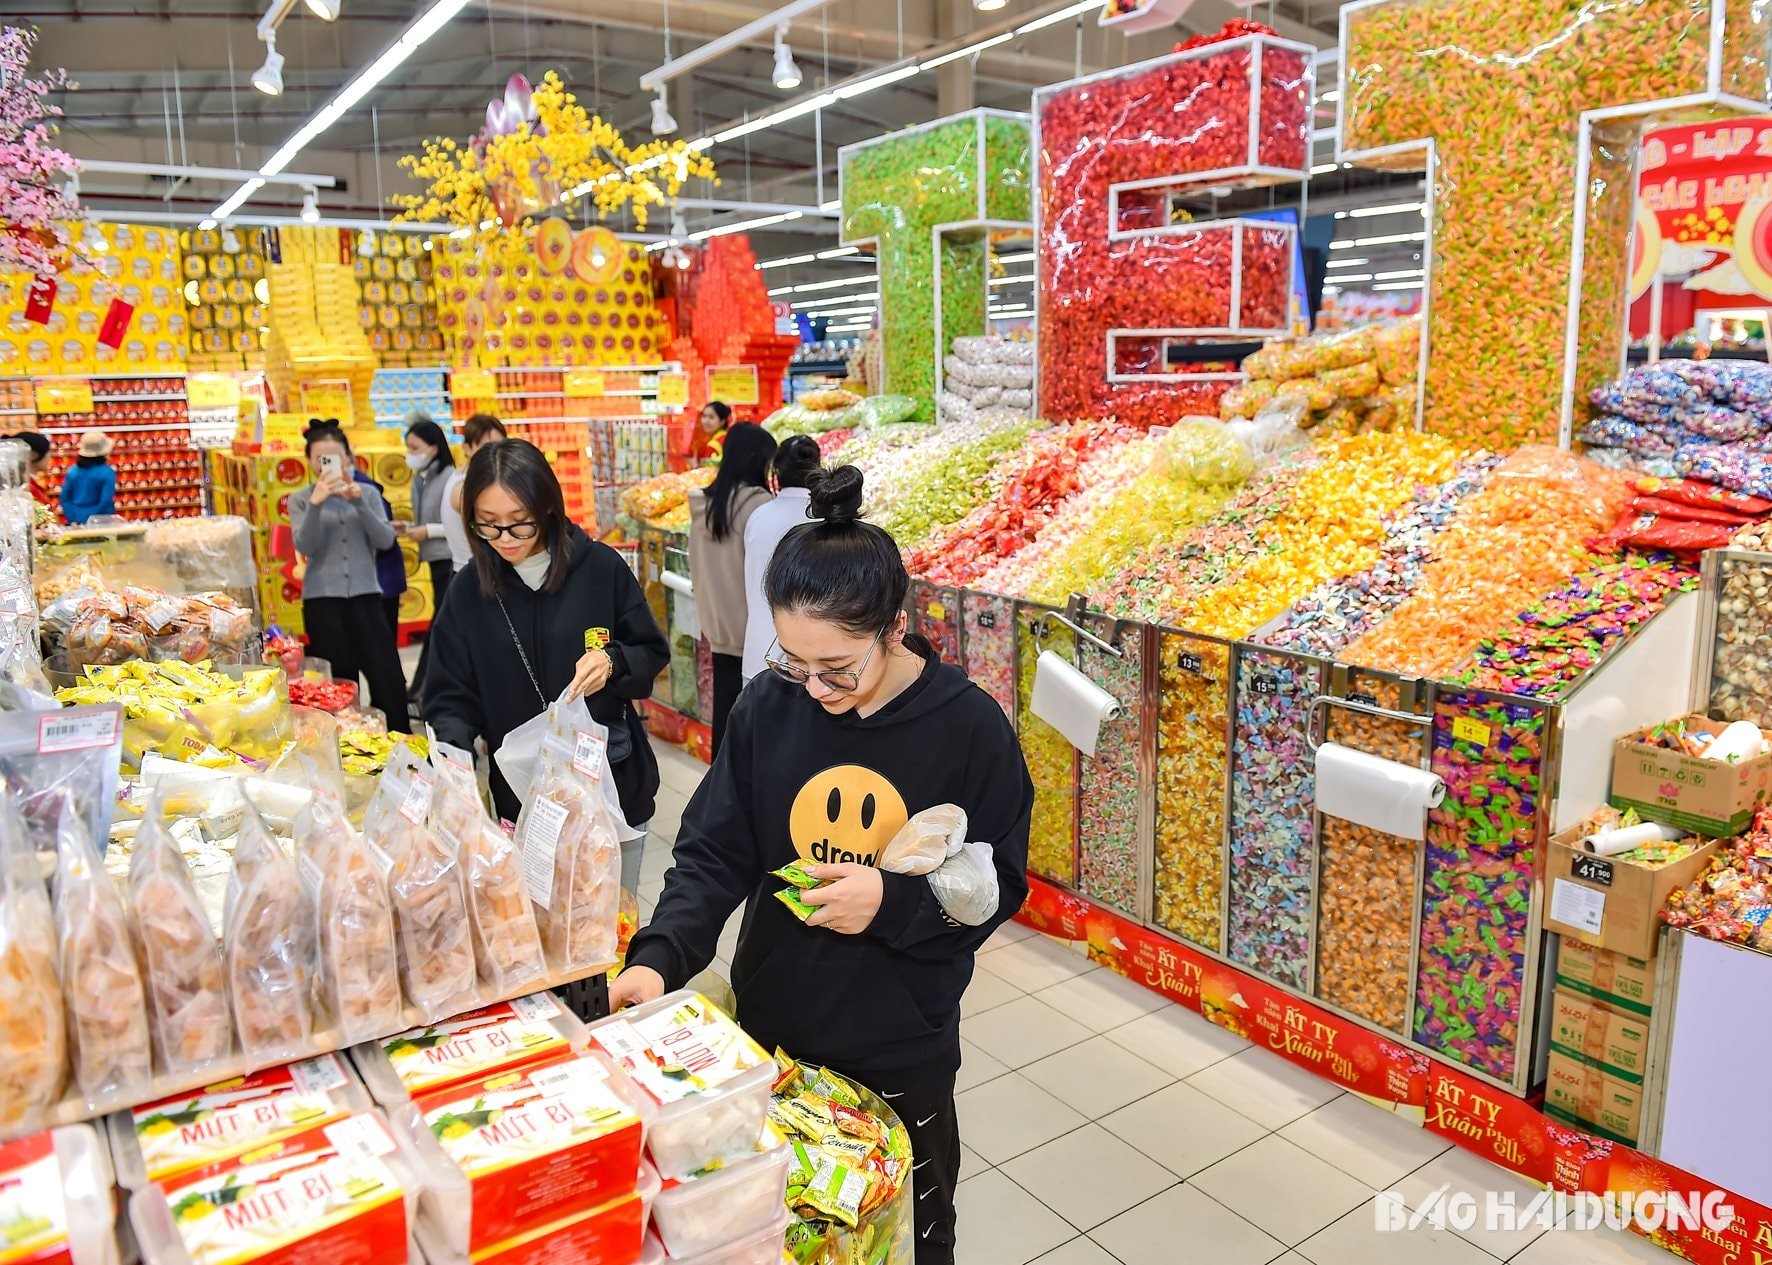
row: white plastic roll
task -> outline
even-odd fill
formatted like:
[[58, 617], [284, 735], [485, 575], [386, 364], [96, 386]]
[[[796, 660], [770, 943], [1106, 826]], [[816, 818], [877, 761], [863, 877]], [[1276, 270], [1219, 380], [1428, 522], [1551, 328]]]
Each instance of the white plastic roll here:
[[1327, 741], [1317, 748], [1315, 766], [1317, 807], [1322, 813], [1403, 838], [1421, 840], [1425, 837], [1425, 814], [1444, 799], [1444, 783], [1437, 774]]
[[1039, 655], [1031, 698], [1032, 713], [1053, 726], [1069, 742], [1086, 756], [1093, 758], [1102, 722], [1119, 718], [1121, 709], [1117, 701], [1064, 659], [1049, 650]]
[[1660, 823], [1644, 823], [1635, 826], [1602, 830], [1583, 840], [1583, 848], [1599, 856], [1614, 856], [1655, 842], [1673, 842], [1686, 837], [1686, 832]]
[[1732, 764], [1761, 754], [1765, 748], [1764, 736], [1758, 726], [1749, 721], [1736, 721], [1727, 726], [1703, 752], [1703, 758]]
[[664, 586], [681, 595], [687, 597], [693, 597], [693, 584], [691, 580], [676, 573], [664, 571], [661, 577]]

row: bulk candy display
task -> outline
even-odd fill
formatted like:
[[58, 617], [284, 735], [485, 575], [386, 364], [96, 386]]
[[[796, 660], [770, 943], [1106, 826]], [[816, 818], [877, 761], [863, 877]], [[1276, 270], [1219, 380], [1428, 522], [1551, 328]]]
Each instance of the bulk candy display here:
[[1042, 650], [1049, 650], [1074, 663], [1076, 659], [1076, 638], [1064, 625], [1042, 626], [1048, 609], [1019, 603], [1014, 606], [1013, 629], [1018, 728], [1024, 758], [1034, 787], [1034, 804], [1030, 828], [1029, 871], [1070, 886], [1076, 882], [1075, 781], [1076, 749], [1053, 727], [1030, 711], [1036, 665]]
[[1159, 634], [1160, 701], [1157, 725], [1154, 921], [1183, 938], [1210, 950], [1219, 950], [1222, 911], [1224, 806], [1229, 729], [1230, 649], [1222, 643], [1166, 631]]
[[1150, 790], [1143, 751], [1146, 718], [1143, 704], [1144, 642], [1141, 629], [1134, 624], [1115, 640], [1112, 620], [1091, 619], [1083, 625], [1089, 633], [1113, 646], [1113, 653], [1081, 638], [1077, 639], [1078, 667], [1090, 680], [1113, 696], [1122, 709], [1119, 717], [1103, 723], [1093, 759], [1078, 760], [1076, 798], [1078, 819], [1079, 891], [1103, 904], [1135, 914], [1139, 909], [1139, 840], [1142, 805]]
[[[1708, 685], [1709, 712], [1720, 719], [1746, 719], [1765, 727], [1772, 726], [1772, 617], [1772, 557], [1759, 553], [1728, 553], [1710, 555], [1716, 573], [1712, 583], [1717, 595], [1711, 673]], [[1741, 545], [1737, 548], [1756, 549], [1772, 541]]]

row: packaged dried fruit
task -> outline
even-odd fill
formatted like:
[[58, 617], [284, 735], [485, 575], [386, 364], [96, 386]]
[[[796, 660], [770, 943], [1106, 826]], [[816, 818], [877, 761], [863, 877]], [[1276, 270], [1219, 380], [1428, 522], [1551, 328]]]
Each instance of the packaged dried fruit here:
[[12, 803], [0, 803], [0, 1129], [11, 1129], [29, 1121], [55, 1101], [62, 1087], [66, 1055], [62, 995], [56, 971], [54, 923], [33, 847], [23, 822]]
[[295, 866], [272, 837], [250, 800], [244, 804], [224, 908], [223, 971], [241, 1049], [249, 1067], [285, 1062], [310, 1048], [312, 1029], [313, 920]]
[[135, 838], [128, 877], [130, 930], [146, 991], [154, 1050], [160, 1070], [180, 1076], [219, 1062], [232, 1051], [232, 1038], [220, 951], [181, 852], [164, 823], [161, 795], [154, 793]]
[[144, 1096], [151, 1084], [151, 1055], [145, 996], [121, 899], [79, 817], [71, 810], [62, 812], [56, 838], [55, 927], [67, 1021], [68, 1056], [76, 1085], [95, 1111]]
[[464, 752], [437, 743], [431, 754], [437, 782], [429, 824], [460, 861], [466, 886], [468, 922], [480, 984], [494, 996], [512, 996], [526, 991], [546, 978], [546, 965], [534, 912], [525, 889], [522, 853], [513, 839], [489, 817], [482, 802], [471, 761]]
[[583, 1048], [587, 1039], [585, 1027], [546, 991], [477, 1009], [444, 1022], [413, 1029], [355, 1047], [351, 1056], [376, 1102], [388, 1107], [443, 1092], [465, 1081], [483, 1078], [490, 1074], [550, 1060]]
[[460, 867], [455, 850], [427, 825], [435, 793], [435, 777], [410, 746], [402, 746], [395, 752], [381, 776], [363, 819], [364, 836], [382, 864], [395, 919], [400, 973], [406, 996], [427, 1020], [454, 1014], [478, 1004], [475, 964]]
[[191, 1171], [239, 1157], [269, 1142], [371, 1109], [372, 1105], [362, 1086], [352, 1077], [341, 1055], [325, 1054], [312, 1059], [266, 1069], [182, 1094], [153, 1101], [113, 1115], [107, 1121], [118, 1186], [137, 1191], [152, 1183], [172, 1184]]
[[593, 734], [571, 730], [564, 719], [550, 725], [542, 741], [539, 766], [515, 834], [524, 854], [526, 884], [550, 966], [559, 971], [576, 971], [614, 961], [620, 896], [620, 853], [618, 832], [601, 782], [607, 770], [606, 733], [593, 723]]
[[316, 917], [316, 981], [320, 999], [336, 1025], [340, 1044], [355, 1044], [401, 1027], [402, 1012], [393, 913], [381, 870], [371, 849], [349, 824], [337, 799], [321, 792], [297, 822], [296, 837], [302, 881]]

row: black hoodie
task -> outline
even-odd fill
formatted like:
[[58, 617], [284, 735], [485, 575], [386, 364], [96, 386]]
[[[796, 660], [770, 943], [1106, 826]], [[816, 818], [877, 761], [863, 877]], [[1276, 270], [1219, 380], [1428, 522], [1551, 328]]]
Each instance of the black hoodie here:
[[[747, 908], [731, 974], [742, 1024], [759, 1042], [866, 1081], [887, 1078], [895, 1085], [933, 1086], [959, 1068], [959, 1003], [972, 975], [975, 950], [1024, 902], [1032, 788], [1015, 734], [997, 704], [955, 667], [929, 658], [918, 680], [873, 716], [829, 715], [803, 690], [766, 672], [750, 680], [735, 705], [721, 752], [683, 814], [670, 871], [651, 922], [632, 942], [627, 961], [657, 969], [669, 989], [680, 987], [710, 963], [726, 920], [742, 901]], [[883, 874], [883, 902], [869, 930], [856, 936], [804, 925], [774, 895], [786, 885], [768, 872], [792, 862], [870, 861], [911, 814], [947, 802], [966, 811], [969, 839], [992, 844], [1000, 889], [998, 912], [986, 926], [962, 927], [947, 919], [925, 877]]]
[[[443, 741], [468, 749], [481, 736], [495, 752], [509, 732], [540, 713], [572, 682], [578, 660], [595, 644], [609, 651], [613, 670], [605, 688], [587, 698], [591, 716], [611, 730], [612, 753], [623, 745], [617, 730], [627, 730], [629, 755], [612, 767], [624, 814], [637, 827], [653, 817], [658, 780], [657, 764], [632, 701], [648, 697], [670, 654], [635, 577], [618, 554], [573, 526], [567, 536], [570, 570], [557, 592], [532, 591], [509, 564], [499, 559], [499, 588], [510, 627], [496, 597], [484, 595], [473, 567], [449, 587], [432, 629], [424, 706], [425, 719]], [[494, 764], [490, 782], [499, 814], [515, 821], [520, 805]], [[540, 694], [524, 666], [523, 654], [539, 679]], [[521, 656], [512, 639], [513, 628], [523, 647]]]

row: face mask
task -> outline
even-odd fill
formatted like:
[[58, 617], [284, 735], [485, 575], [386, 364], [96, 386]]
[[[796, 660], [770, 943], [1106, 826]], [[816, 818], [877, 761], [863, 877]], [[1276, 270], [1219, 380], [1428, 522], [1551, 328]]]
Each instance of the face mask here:
[[408, 452], [405, 458], [406, 463], [411, 470], [421, 471], [429, 466], [434, 458], [424, 454]]

